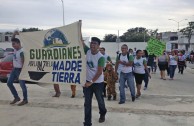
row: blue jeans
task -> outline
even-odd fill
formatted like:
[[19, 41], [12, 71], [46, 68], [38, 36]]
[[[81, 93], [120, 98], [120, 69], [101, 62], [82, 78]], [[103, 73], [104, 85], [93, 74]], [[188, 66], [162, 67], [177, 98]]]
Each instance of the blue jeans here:
[[120, 85], [119, 90], [120, 88], [120, 100], [121, 102], [125, 102], [126, 98], [125, 93], [125, 83], [127, 80], [127, 84], [130, 89], [131, 95], [133, 97], [135, 97], [135, 89], [134, 80], [134, 76], [132, 72], [128, 73], [125, 73], [121, 72], [120, 75], [120, 80], [119, 81]]
[[101, 83], [94, 83], [89, 87], [83, 87], [84, 96], [85, 96], [84, 110], [85, 116], [84, 121], [85, 119], [84, 125], [90, 126], [92, 125], [91, 121], [92, 117], [92, 102], [93, 92], [95, 95], [98, 103], [99, 113], [101, 115], [105, 115], [107, 111], [106, 109], [104, 100], [103, 95], [104, 84], [103, 82]]
[[170, 65], [169, 70], [170, 68], [170, 78], [174, 78], [175, 71], [177, 67], [177, 65]]
[[[19, 98], [18, 94], [13, 84], [14, 80], [19, 78], [20, 72], [21, 72], [21, 68], [13, 68], [12, 73], [11, 71], [10, 76], [7, 82], [7, 86], [8, 86], [11, 92], [14, 97], [15, 98]], [[22, 100], [28, 100], [27, 95], [27, 89], [25, 83], [25, 81], [23, 80], [19, 80], [20, 86], [22, 90], [24, 99]]]

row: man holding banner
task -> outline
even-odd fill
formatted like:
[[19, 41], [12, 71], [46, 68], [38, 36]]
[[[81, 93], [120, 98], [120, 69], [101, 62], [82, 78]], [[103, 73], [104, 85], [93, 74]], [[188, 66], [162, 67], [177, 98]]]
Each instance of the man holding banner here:
[[83, 88], [83, 90], [85, 98], [84, 109], [85, 107], [84, 113], [85, 111], [85, 116], [84, 121], [85, 119], [84, 126], [90, 126], [92, 125], [91, 121], [92, 115], [92, 101], [93, 93], [95, 94], [98, 104], [100, 116], [99, 121], [101, 123], [105, 121], [105, 116], [107, 111], [105, 105], [104, 99], [102, 93], [103, 93], [104, 83], [103, 69], [105, 64], [105, 60], [102, 54], [98, 51], [101, 41], [96, 37], [92, 37], [90, 45], [90, 48], [89, 48], [83, 43], [84, 48], [86, 55], [86, 82]]
[[[19, 79], [19, 76], [23, 66], [24, 62], [24, 55], [21, 45], [20, 40], [17, 38], [15, 38], [15, 35], [19, 35], [19, 33], [18, 32], [14, 32], [13, 36], [11, 42], [12, 40], [12, 45], [14, 49], [13, 64], [13, 69], [11, 73], [9, 79], [8, 77], [7, 85], [9, 88], [11, 92], [14, 97], [14, 100], [9, 104], [14, 104], [18, 102], [19, 100], [20, 102], [20, 97], [19, 97], [17, 92], [13, 84], [13, 83], [15, 79]], [[17, 105], [20, 106], [27, 104], [28, 102], [27, 94], [27, 90], [26, 85], [24, 80], [19, 80], [20, 85], [22, 89], [24, 99], [22, 99], [24, 100]]]

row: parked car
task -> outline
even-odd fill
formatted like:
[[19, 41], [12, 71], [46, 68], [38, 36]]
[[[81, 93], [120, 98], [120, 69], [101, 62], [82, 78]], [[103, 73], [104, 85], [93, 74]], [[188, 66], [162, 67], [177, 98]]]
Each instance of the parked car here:
[[0, 65], [0, 81], [4, 83], [6, 83], [8, 78], [10, 75], [11, 71], [13, 68], [13, 53], [10, 53], [8, 54], [1, 60]]
[[4, 52], [4, 57], [6, 57], [9, 53], [13, 53], [14, 51], [14, 49], [12, 48], [6, 48]]
[[[7, 56], [2, 59], [0, 63], [0, 81], [4, 83], [7, 83], [7, 81], [13, 68], [13, 60], [14, 54], [12, 53], [8, 53]], [[36, 84], [36, 82], [26, 81], [27, 83]], [[15, 82], [18, 82], [18, 79], [16, 79]]]
[[4, 56], [4, 54], [5, 50], [1, 48], [0, 49], [0, 58], [3, 58]]

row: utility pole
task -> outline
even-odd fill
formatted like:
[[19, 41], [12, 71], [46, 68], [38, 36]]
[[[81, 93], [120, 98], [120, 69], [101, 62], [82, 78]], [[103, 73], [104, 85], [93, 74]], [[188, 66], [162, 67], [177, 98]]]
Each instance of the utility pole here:
[[62, 4], [63, 14], [63, 25], [65, 25], [64, 12], [64, 4], [63, 0], [61, 0]]
[[119, 46], [120, 40], [119, 35], [119, 31], [118, 29], [118, 33], [116, 41], [117, 42], [118, 50], [119, 52]]

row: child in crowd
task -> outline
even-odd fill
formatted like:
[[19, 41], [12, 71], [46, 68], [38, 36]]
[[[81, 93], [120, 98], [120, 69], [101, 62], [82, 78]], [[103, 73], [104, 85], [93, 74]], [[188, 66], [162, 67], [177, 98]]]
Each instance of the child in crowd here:
[[113, 67], [111, 63], [107, 63], [106, 67], [106, 71], [104, 73], [104, 80], [106, 81], [107, 85], [107, 90], [108, 100], [112, 100], [111, 99], [113, 95], [113, 100], [116, 100], [116, 95], [115, 84], [118, 79], [118, 76], [116, 72], [115, 74]]

